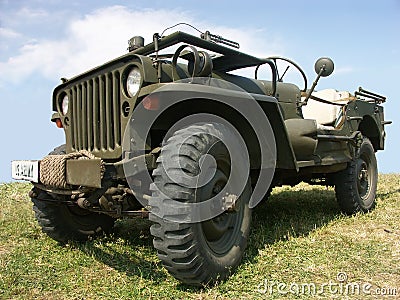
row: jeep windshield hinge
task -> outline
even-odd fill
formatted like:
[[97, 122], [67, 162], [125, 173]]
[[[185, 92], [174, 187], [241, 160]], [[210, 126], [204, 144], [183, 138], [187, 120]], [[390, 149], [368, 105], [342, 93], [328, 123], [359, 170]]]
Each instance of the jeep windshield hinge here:
[[158, 57], [159, 51], [159, 43], [160, 36], [158, 33], [154, 33], [153, 37], [154, 49], [155, 53], [155, 57], [153, 61], [154, 65], [157, 70], [157, 76], [159, 84], [161, 82], [162, 72], [162, 68], [161, 63]]

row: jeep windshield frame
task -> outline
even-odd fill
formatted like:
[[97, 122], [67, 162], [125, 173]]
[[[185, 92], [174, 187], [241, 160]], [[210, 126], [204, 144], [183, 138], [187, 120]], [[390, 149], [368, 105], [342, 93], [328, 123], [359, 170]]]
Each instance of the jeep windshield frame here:
[[[261, 58], [255, 57], [225, 46], [180, 31], [178, 31], [167, 36], [161, 37], [158, 41], [158, 50], [162, 50], [180, 43], [185, 43], [194, 46], [196, 46], [222, 55], [221, 56], [213, 57], [212, 61], [213, 63], [213, 71], [228, 72], [249, 67], [256, 67], [267, 63], [270, 67], [272, 72], [273, 94], [275, 96], [277, 77], [276, 66], [272, 60], [265, 58]], [[129, 53], [140, 55], [150, 55], [155, 53], [155, 43], [152, 42]]]

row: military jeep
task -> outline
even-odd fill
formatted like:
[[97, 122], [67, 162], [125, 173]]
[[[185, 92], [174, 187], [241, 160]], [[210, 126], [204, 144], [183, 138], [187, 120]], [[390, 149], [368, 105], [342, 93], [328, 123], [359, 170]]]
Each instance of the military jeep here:
[[[315, 90], [319, 79], [331, 74], [335, 68], [331, 59], [324, 57], [315, 62], [316, 79], [309, 88], [305, 73], [294, 61], [283, 57], [258, 58], [239, 51], [238, 43], [206, 31], [198, 37], [180, 31], [166, 36], [154, 34], [152, 42], [145, 45], [142, 37], [137, 36], [129, 40], [128, 53], [73, 78], [65, 79], [54, 89], [52, 121], [65, 132], [65, 144], [56, 148], [40, 161], [21, 160], [12, 162], [13, 178], [31, 181], [34, 187], [29, 194], [37, 220], [45, 233], [60, 243], [88, 238], [111, 230], [116, 219], [126, 217], [148, 217], [153, 223], [150, 229], [158, 256], [170, 274], [186, 284], [203, 285], [225, 279], [239, 264], [245, 250], [250, 230], [252, 212], [260, 201], [266, 201], [272, 188], [281, 185], [295, 185], [302, 181], [312, 184], [334, 186], [339, 207], [347, 215], [374, 209], [378, 175], [375, 152], [384, 149], [385, 123], [382, 104], [387, 98], [361, 88], [353, 93], [333, 89]], [[288, 67], [298, 71], [304, 82], [301, 87], [283, 80]], [[237, 69], [254, 68], [254, 78], [237, 75]], [[261, 67], [268, 72], [269, 79], [261, 79]], [[283, 73], [282, 65], [287, 66]]]

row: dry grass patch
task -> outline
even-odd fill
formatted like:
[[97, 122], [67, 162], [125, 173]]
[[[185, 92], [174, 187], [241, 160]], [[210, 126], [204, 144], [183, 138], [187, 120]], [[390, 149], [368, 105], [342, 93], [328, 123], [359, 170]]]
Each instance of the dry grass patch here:
[[[145, 220], [124, 220], [117, 222], [114, 234], [81, 244], [59, 245], [42, 233], [34, 218], [28, 197], [29, 185], [17, 183], [0, 185], [0, 298], [9, 299], [237, 299], [267, 298], [279, 299], [283, 297], [291, 299], [336, 298], [346, 298], [345, 294], [334, 294], [327, 291], [319, 295], [297, 292], [283, 295], [275, 288], [271, 294], [267, 290], [263, 293], [264, 281], [289, 284], [313, 283], [317, 286], [331, 282], [336, 283], [339, 271], [347, 274], [347, 283], [371, 284], [372, 288], [396, 288], [398, 298], [400, 294], [400, 223], [398, 219], [400, 212], [400, 174], [380, 175], [378, 189], [377, 208], [372, 212], [349, 217], [341, 214], [336, 203], [333, 189], [302, 184], [292, 188], [286, 187], [276, 188], [268, 202], [256, 208], [253, 220], [253, 229], [243, 263], [229, 279], [214, 286], [198, 289], [183, 285], [169, 275], [158, 261], [149, 231], [149, 222]], [[348, 297], [358, 299], [373, 299], [379, 296], [362, 294]], [[397, 296], [387, 296], [393, 300]]]

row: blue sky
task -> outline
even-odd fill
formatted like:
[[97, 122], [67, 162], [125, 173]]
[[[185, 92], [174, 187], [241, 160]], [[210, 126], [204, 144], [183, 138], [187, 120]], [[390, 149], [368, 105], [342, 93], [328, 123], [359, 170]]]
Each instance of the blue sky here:
[[143, 35], [148, 42], [153, 33], [179, 22], [189, 22], [203, 31], [208, 30], [240, 42], [241, 50], [257, 56], [279, 55], [291, 58], [303, 67], [311, 84], [315, 77], [313, 67], [315, 60], [322, 56], [329, 56], [335, 61], [335, 71], [331, 76], [320, 81], [317, 89], [332, 88], [354, 92], [359, 86], [387, 96], [388, 100], [385, 106], [386, 120], [393, 120], [393, 124], [386, 127], [387, 135], [386, 149], [377, 154], [380, 173], [400, 172], [400, 162], [398, 158], [400, 123], [400, 107], [398, 74], [400, 74], [400, 0], [364, 1], [239, 1], [84, 1], [34, 0], [28, 1], [12, 0], [8, 1], [0, 0], [0, 129], [2, 142], [0, 160], [0, 182], [10, 182], [10, 161], [14, 159], [39, 159], [64, 140], [63, 130], [58, 129], [50, 122], [52, 91], [62, 77], [70, 77], [126, 52], [127, 40], [133, 35]]

